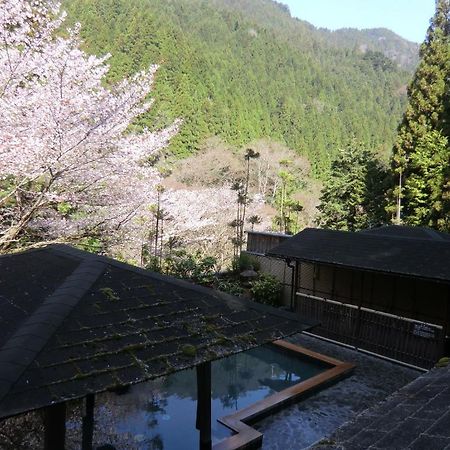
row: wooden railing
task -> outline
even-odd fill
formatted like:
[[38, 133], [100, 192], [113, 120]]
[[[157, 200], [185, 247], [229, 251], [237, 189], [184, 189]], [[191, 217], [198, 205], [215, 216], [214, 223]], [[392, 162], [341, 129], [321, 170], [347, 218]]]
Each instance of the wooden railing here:
[[297, 309], [300, 315], [318, 321], [322, 324], [314, 329], [314, 334], [353, 346], [357, 348], [416, 366], [428, 369], [432, 367], [442, 354], [445, 338], [443, 328], [439, 325], [422, 322], [354, 305], [341, 303], [336, 301], [297, 293]]

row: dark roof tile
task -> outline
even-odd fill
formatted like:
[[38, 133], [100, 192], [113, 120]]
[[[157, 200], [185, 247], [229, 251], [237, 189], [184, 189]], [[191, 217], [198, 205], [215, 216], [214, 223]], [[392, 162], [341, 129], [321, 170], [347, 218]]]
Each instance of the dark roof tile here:
[[[42, 250], [0, 258], [0, 304], [10, 305], [0, 313], [0, 318], [8, 322], [8, 333], [0, 335], [0, 344], [10, 351], [0, 350], [0, 377], [8, 378], [0, 395], [0, 418], [93, 393], [157, 377], [178, 370], [194, 366], [208, 360], [238, 352], [310, 327], [309, 323], [300, 323], [295, 315], [290, 314], [137, 268], [105, 258], [95, 256], [64, 246], [52, 246]], [[15, 303], [18, 298], [28, 309], [16, 314]], [[27, 356], [26, 366], [16, 366], [24, 351]], [[15, 277], [25, 276], [24, 282], [13, 287]]]
[[394, 233], [370, 232], [350, 232], [308, 228], [283, 242], [269, 251], [267, 255], [287, 259], [292, 259], [306, 262], [317, 263], [388, 273], [411, 277], [415, 277], [449, 283], [450, 279], [450, 239], [435, 239], [427, 237], [430, 233], [425, 233], [425, 237], [417, 237], [417, 233], [411, 233], [412, 237], [399, 236]]

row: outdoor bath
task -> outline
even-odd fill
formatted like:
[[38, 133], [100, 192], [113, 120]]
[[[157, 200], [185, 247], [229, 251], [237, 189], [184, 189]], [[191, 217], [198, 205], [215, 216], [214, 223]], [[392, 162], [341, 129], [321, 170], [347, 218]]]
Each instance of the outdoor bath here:
[[[236, 449], [251, 446], [257, 449], [261, 442], [262, 434], [252, 428], [251, 424], [317, 390], [348, 375], [355, 367], [310, 351], [304, 348], [281, 340], [271, 344], [253, 349], [212, 362], [211, 367], [212, 392], [211, 397], [212, 405], [211, 430], [213, 449]], [[97, 397], [95, 441], [97, 445], [117, 445], [117, 448], [173, 450], [199, 448], [199, 433], [196, 426], [197, 392], [195, 369], [187, 369], [153, 381], [138, 384], [123, 392], [110, 392]], [[74, 422], [73, 429], [79, 428]]]

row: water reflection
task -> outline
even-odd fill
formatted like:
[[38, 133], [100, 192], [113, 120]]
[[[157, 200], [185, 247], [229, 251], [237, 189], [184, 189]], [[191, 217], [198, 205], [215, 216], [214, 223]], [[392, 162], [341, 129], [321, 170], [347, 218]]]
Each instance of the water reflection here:
[[[164, 378], [134, 386], [121, 395], [110, 393], [98, 396], [96, 412], [96, 431], [94, 438], [97, 445], [110, 443], [102, 431], [106, 428], [110, 433], [121, 436], [120, 442], [127, 441], [126, 449], [147, 450], [198, 450], [199, 434], [195, 427], [197, 394], [196, 387], [196, 373], [193, 368], [176, 373]], [[300, 359], [296, 356], [279, 350], [270, 345], [228, 357], [212, 363], [212, 438], [215, 443], [231, 435], [231, 431], [219, 423], [217, 419], [243, 408], [274, 393], [310, 377], [328, 368], [319, 362]], [[107, 427], [102, 422], [106, 419]]]

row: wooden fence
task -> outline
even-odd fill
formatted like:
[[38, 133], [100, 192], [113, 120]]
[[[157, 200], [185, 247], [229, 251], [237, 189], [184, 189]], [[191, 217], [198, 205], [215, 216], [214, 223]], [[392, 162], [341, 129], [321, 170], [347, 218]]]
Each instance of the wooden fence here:
[[292, 236], [284, 234], [279, 233], [265, 232], [247, 231], [247, 252], [264, 255], [268, 252], [273, 248], [278, 245], [285, 240]]
[[437, 325], [400, 317], [366, 308], [303, 294], [297, 294], [297, 310], [301, 316], [318, 321], [322, 324], [314, 329], [314, 334], [353, 346], [359, 349], [364, 350], [416, 366], [428, 369], [432, 367], [442, 353], [445, 339], [443, 328]]
[[249, 254], [258, 260], [261, 266], [261, 271], [264, 273], [270, 274], [277, 278], [281, 283], [283, 288], [282, 297], [282, 301], [285, 306], [290, 305], [292, 289], [292, 268], [288, 266], [284, 260], [265, 256], [266, 253], [286, 239], [290, 238], [292, 236], [279, 233], [265, 232], [247, 231], [247, 248], [244, 253]]
[[[362, 280], [358, 281], [353, 272], [344, 273], [340, 272], [339, 285], [335, 286], [333, 273], [312, 264], [301, 264], [298, 283], [300, 292], [296, 293], [296, 308], [300, 316], [316, 321], [321, 324], [313, 330], [314, 334], [370, 352], [426, 369], [431, 368], [444, 351], [445, 333], [441, 326], [392, 314], [351, 303], [356, 291], [365, 294], [365, 298], [372, 299], [373, 293], [362, 289]], [[292, 277], [292, 269], [282, 260], [269, 257], [264, 254], [291, 236], [276, 233], [248, 232], [247, 252], [258, 259], [261, 264], [261, 271], [275, 276], [283, 283], [283, 303], [289, 306], [291, 297]], [[387, 287], [380, 297], [392, 298], [392, 294]], [[369, 288], [373, 289], [372, 281]]]

